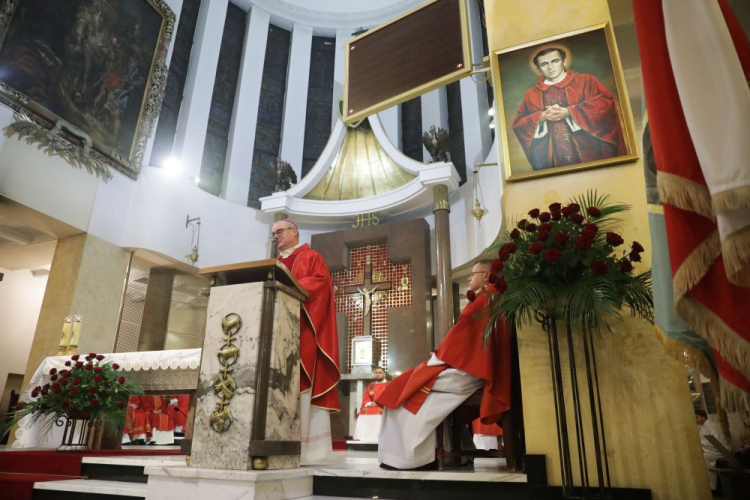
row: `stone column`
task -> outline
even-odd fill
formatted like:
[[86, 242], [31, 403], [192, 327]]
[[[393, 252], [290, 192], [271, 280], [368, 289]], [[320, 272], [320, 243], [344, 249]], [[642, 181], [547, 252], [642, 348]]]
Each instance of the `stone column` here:
[[174, 268], [166, 267], [153, 267], [150, 271], [139, 338], [138, 351], [151, 351], [164, 349], [168, 326], [174, 280], [176, 272]]
[[292, 36], [284, 111], [280, 152], [280, 157], [290, 163], [296, 174], [298, 179], [301, 179], [306, 117], [307, 100], [313, 31], [312, 27], [295, 24]]
[[245, 42], [230, 131], [230, 139], [223, 181], [222, 193], [227, 200], [244, 206], [247, 205], [256, 131], [264, 61], [268, 36], [270, 14], [256, 6], [252, 7], [246, 29]]
[[433, 186], [436, 252], [437, 306], [437, 320], [434, 330], [434, 343], [436, 347], [454, 324], [452, 276], [450, 241], [450, 223], [449, 219], [450, 209], [447, 186], [440, 184]]
[[182, 162], [187, 176], [199, 177], [210, 109], [223, 32], [228, 4], [228, 0], [215, 0], [210, 2], [202, 2], [198, 18], [194, 40], [175, 137], [173, 152]]

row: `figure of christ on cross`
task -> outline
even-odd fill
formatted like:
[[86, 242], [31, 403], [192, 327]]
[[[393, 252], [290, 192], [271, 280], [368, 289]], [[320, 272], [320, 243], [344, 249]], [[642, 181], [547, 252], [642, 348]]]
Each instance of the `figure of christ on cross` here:
[[348, 295], [360, 294], [364, 297], [363, 310], [363, 336], [372, 336], [372, 316], [373, 318], [372, 304], [374, 304], [373, 295], [375, 292], [386, 291], [390, 290], [392, 287], [390, 282], [372, 283], [372, 265], [368, 254], [365, 267], [364, 278], [364, 283], [345, 287], [344, 293]]

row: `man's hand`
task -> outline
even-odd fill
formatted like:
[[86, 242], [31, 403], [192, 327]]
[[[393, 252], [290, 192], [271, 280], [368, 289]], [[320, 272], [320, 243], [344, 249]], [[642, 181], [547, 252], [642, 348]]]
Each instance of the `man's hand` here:
[[374, 402], [369, 402], [365, 404], [365, 407], [373, 407], [378, 405]]
[[540, 123], [543, 123], [545, 121], [559, 121], [570, 117], [570, 113], [568, 108], [561, 107], [557, 104], [551, 106], [547, 106], [544, 112], [541, 113], [540, 119]]

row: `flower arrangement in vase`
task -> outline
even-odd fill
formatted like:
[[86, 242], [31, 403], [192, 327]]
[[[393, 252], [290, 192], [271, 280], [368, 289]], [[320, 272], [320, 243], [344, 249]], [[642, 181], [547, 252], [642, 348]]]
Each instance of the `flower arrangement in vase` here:
[[[584, 498], [611, 499], [609, 466], [593, 335], [608, 327], [610, 319], [622, 317], [621, 310], [627, 307], [631, 315], [653, 323], [653, 303], [650, 269], [636, 274], [634, 263], [641, 262], [642, 245], [636, 241], [628, 245], [616, 230], [622, 222], [617, 215], [630, 209], [627, 205], [610, 203], [607, 197], [591, 191], [574, 199], [564, 206], [560, 203], [549, 204], [548, 211], [533, 208], [494, 246], [499, 255], [493, 262], [489, 279], [498, 291], [492, 295], [488, 306], [490, 318], [485, 338], [496, 321], [503, 318], [518, 329], [537, 320], [547, 334], [563, 484], [563, 497], [578, 498], [574, 488], [582, 488]], [[575, 487], [568, 429], [570, 415], [573, 420], [580, 485]], [[593, 441], [597, 481], [589, 480], [585, 442], [588, 438]], [[578, 367], [575, 343], [583, 344], [584, 366]], [[565, 325], [565, 343], [558, 335], [557, 320]], [[562, 377], [564, 357], [568, 358], [569, 377]], [[583, 412], [590, 412], [590, 424], [584, 425]], [[561, 348], [567, 347], [567, 356], [561, 356]], [[566, 405], [573, 408], [572, 415], [566, 413]], [[586, 380], [579, 388], [579, 377]], [[570, 392], [564, 387], [569, 379]]]
[[119, 371], [119, 365], [106, 360], [104, 355], [93, 353], [86, 355], [74, 355], [65, 362], [65, 368], [58, 371], [55, 367], [51, 369], [46, 383], [42, 386], [35, 386], [31, 393], [31, 400], [18, 402], [13, 418], [0, 427], [2, 435], [8, 432], [23, 418], [30, 417], [33, 424], [41, 420], [43, 430], [48, 433], [55, 423], [64, 418], [71, 420], [86, 420], [89, 427], [93, 426], [101, 429], [107, 433], [121, 432], [125, 423], [128, 399], [131, 395], [143, 393], [139, 385], [129, 381]]

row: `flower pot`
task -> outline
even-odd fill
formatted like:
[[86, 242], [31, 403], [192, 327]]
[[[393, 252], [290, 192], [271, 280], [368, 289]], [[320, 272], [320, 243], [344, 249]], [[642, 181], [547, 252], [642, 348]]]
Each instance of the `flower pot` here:
[[122, 431], [118, 432], [107, 431], [102, 427], [93, 426], [90, 433], [88, 443], [91, 450], [119, 450], [122, 446]]

